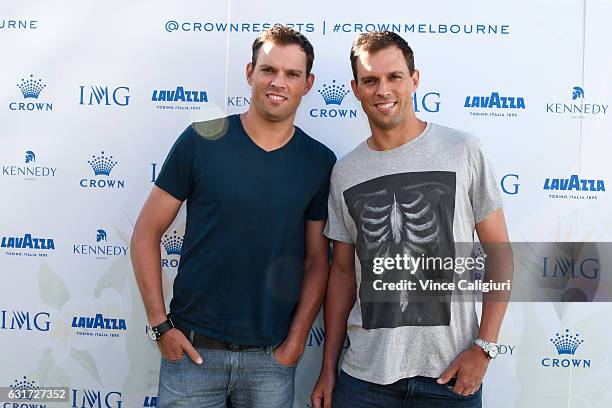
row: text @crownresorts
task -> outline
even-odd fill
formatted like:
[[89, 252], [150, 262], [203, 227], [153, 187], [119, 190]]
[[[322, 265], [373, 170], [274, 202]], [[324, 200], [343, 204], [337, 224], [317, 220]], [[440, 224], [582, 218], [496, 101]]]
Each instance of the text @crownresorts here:
[[382, 275], [386, 272], [392, 270], [409, 272], [413, 276], [419, 271], [421, 276], [416, 280], [401, 279], [394, 282], [386, 282], [381, 279], [375, 279], [372, 283], [374, 291], [413, 291], [417, 290], [428, 291], [453, 291], [457, 288], [461, 291], [480, 291], [484, 293], [491, 291], [511, 291], [511, 279], [503, 282], [495, 282], [491, 280], [487, 282], [480, 280], [478, 272], [475, 279], [471, 277], [456, 281], [442, 281], [435, 279], [424, 279], [428, 271], [447, 271], [462, 275], [467, 271], [483, 271], [485, 266], [486, 254], [481, 257], [427, 257], [423, 255], [419, 257], [413, 257], [406, 255], [397, 255], [393, 257], [374, 257], [372, 270], [375, 275]]

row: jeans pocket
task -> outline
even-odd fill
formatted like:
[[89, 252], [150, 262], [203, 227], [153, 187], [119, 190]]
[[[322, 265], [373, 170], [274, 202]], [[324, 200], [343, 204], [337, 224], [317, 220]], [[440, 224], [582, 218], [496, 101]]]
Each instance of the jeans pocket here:
[[177, 360], [170, 360], [166, 359], [162, 354], [162, 362], [168, 365], [173, 366], [177, 366], [181, 364], [185, 359], [187, 355], [186, 353], [182, 353], [184, 354]]
[[270, 346], [269, 353], [269, 354], [274, 364], [279, 367], [285, 369], [293, 369], [296, 367], [295, 365], [291, 366], [286, 366], [280, 363], [276, 358], [274, 354], [274, 349], [271, 347]]

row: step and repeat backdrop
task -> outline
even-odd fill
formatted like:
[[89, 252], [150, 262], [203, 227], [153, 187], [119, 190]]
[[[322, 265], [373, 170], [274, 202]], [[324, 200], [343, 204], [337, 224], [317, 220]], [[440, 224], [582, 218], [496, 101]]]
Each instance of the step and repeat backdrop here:
[[[521, 242], [612, 241], [612, 166], [610, 162], [612, 119], [612, 51], [610, 47], [612, 4], [609, 0], [556, 0], [393, 2], [384, 3], [312, 0], [307, 2], [257, 1], [6, 1], [0, 4], [0, 296], [0, 387], [68, 386], [68, 403], [0, 402], [1, 407], [69, 406], [75, 408], [156, 407], [160, 352], [145, 333], [146, 317], [129, 258], [129, 243], [135, 220], [173, 142], [190, 123], [244, 111], [249, 107], [250, 89], [244, 77], [252, 40], [263, 30], [279, 22], [305, 33], [315, 47], [315, 87], [302, 101], [295, 123], [342, 156], [369, 135], [367, 120], [352, 92], [337, 92], [342, 98], [329, 97], [325, 89], [350, 90], [349, 49], [357, 33], [385, 28], [399, 33], [412, 45], [422, 81], [413, 101], [421, 119], [470, 131], [484, 142], [500, 182], [511, 240]], [[612, 305], [604, 302], [572, 303], [511, 303], [500, 334], [501, 354], [489, 367], [483, 388], [486, 407], [612, 407]], [[583, 280], [595, 279], [606, 288], [610, 250], [545, 260], [541, 276], [567, 291]], [[310, 393], [320, 367], [324, 335], [322, 317], [316, 319], [297, 371], [295, 407], [308, 408]], [[185, 222], [184, 208], [161, 241], [164, 290], [168, 302], [179, 261]]]

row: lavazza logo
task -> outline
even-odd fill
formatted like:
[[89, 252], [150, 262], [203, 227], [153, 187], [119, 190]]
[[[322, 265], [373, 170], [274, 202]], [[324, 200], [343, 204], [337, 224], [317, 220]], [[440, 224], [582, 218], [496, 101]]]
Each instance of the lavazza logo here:
[[162, 239], [161, 243], [167, 255], [161, 259], [163, 269], [164, 268], [178, 268], [179, 265], [183, 242], [183, 237], [179, 235], [176, 230], [171, 233], [165, 234]]
[[122, 408], [123, 404], [122, 393], [118, 391], [104, 391], [97, 389], [71, 389], [70, 393], [70, 399], [72, 403], [69, 408]]
[[145, 396], [143, 403], [143, 407], [147, 407], [149, 408], [153, 407], [157, 407], [158, 399], [158, 397], [156, 396]]
[[541, 366], [548, 368], [564, 368], [587, 369], [591, 367], [591, 360], [589, 359], [576, 358], [579, 348], [584, 342], [577, 333], [573, 336], [567, 328], [564, 334], [556, 333], [555, 337], [550, 339], [550, 341], [555, 347], [557, 352], [557, 356], [546, 356], [541, 359]]
[[107, 259], [119, 257], [127, 255], [129, 248], [127, 245], [123, 245], [113, 244], [108, 242], [108, 235], [105, 229], [98, 229], [95, 233], [95, 242], [73, 244], [73, 254], [82, 256], [86, 256], [101, 260], [107, 260]]
[[94, 316], [73, 316], [72, 319], [71, 326], [75, 331], [77, 336], [105, 337], [118, 338], [122, 332], [126, 332], [127, 328], [125, 319], [105, 316], [99, 313]]
[[99, 156], [92, 155], [92, 159], [87, 162], [91, 167], [95, 177], [90, 179], [85, 178], [80, 180], [80, 185], [82, 188], [103, 189], [125, 189], [125, 180], [115, 179], [110, 177], [112, 171], [118, 163], [112, 155], [106, 155], [103, 150]]
[[45, 237], [38, 237], [29, 233], [18, 236], [0, 236], [0, 249], [8, 256], [33, 257], [47, 257], [51, 251], [55, 251], [55, 244], [54, 239]]
[[202, 103], [208, 103], [207, 91], [203, 90], [187, 90], [182, 86], [178, 86], [174, 89], [157, 89], [153, 90], [151, 101], [156, 103], [156, 108], [160, 110], [200, 110]]
[[577, 175], [572, 175], [568, 178], [546, 178], [544, 182], [543, 190], [549, 193], [548, 197], [552, 199], [583, 200], [595, 200], [606, 191], [604, 179], [595, 179], [581, 178]]
[[566, 115], [572, 118], [602, 117], [606, 115], [609, 105], [600, 103], [586, 102], [585, 92], [583, 88], [579, 86], [574, 86], [571, 91], [571, 101], [546, 103], [546, 112], [549, 114], [562, 115]]
[[33, 312], [13, 309], [0, 310], [0, 330], [20, 332], [48, 332], [51, 325], [50, 313], [46, 311]]
[[16, 87], [21, 91], [24, 101], [11, 101], [8, 108], [12, 111], [53, 111], [53, 104], [50, 102], [43, 101], [39, 99], [41, 92], [46, 88], [46, 84], [42, 83], [42, 79], [36, 79], [32, 73], [27, 80], [22, 78]]
[[24, 181], [35, 181], [41, 178], [54, 177], [58, 168], [45, 165], [41, 165], [37, 161], [37, 157], [35, 152], [31, 150], [28, 150], [24, 152], [23, 164], [1, 164], [2, 171], [1, 176], [4, 177], [16, 177], [23, 178]]
[[518, 113], [526, 109], [525, 99], [523, 97], [503, 95], [496, 91], [488, 95], [480, 96], [482, 95], [466, 96], [464, 103], [464, 108], [469, 109], [470, 116], [479, 117], [502, 118], [513, 118], [518, 117]]

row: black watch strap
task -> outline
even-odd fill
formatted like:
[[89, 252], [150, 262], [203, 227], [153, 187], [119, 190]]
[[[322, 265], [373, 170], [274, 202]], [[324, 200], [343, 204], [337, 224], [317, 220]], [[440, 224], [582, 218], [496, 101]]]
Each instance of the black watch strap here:
[[167, 315], [168, 319], [160, 324], [151, 328], [150, 332], [150, 336], [153, 340], [158, 341], [161, 336], [162, 335], [168, 331], [175, 327], [175, 326], [170, 316], [171, 315]]

